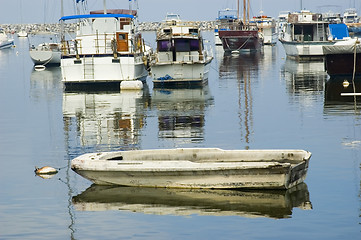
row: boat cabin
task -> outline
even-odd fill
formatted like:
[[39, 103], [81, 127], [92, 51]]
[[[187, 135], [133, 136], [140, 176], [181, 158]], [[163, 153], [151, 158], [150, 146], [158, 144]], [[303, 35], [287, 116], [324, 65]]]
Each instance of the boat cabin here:
[[89, 15], [81, 15], [77, 18], [73, 17], [62, 18], [61, 20], [78, 19], [76, 36], [76, 40], [72, 42], [68, 41], [63, 47], [63, 54], [76, 54], [80, 55], [85, 54], [115, 54], [118, 52], [126, 53], [140, 51], [144, 50], [141, 34], [134, 34], [134, 25], [133, 18], [137, 15], [137, 11], [133, 10], [119, 9], [109, 9], [105, 15], [103, 10], [95, 11], [91, 11]]
[[288, 41], [306, 42], [309, 41], [326, 41], [328, 36], [329, 28], [329, 23], [322, 20], [322, 15], [309, 12], [309, 11], [304, 10], [299, 13], [290, 13], [288, 17], [288, 23], [284, 25], [284, 31], [283, 40]]
[[202, 60], [203, 56], [202, 52], [203, 50], [203, 42], [198, 27], [186, 22], [176, 22], [175, 25], [173, 21], [172, 24], [164, 27], [160, 29], [157, 33], [157, 62], [196, 62]]

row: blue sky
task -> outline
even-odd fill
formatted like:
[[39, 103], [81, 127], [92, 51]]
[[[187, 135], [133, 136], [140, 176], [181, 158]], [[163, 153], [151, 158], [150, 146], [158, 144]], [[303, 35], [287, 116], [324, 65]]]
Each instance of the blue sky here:
[[[138, 0], [139, 12], [139, 17], [140, 21], [159, 21], [163, 20], [167, 12], [177, 13], [180, 14], [182, 19], [187, 20], [214, 20], [217, 16], [217, 11], [226, 8], [237, 8], [236, 0]], [[61, 0], [14, 0], [10, 1], [0, 0], [4, 4], [0, 11], [0, 23], [47, 23], [56, 22], [60, 17], [60, 4]], [[251, 16], [258, 15], [261, 9], [265, 14], [273, 17], [277, 17], [280, 11], [296, 11], [300, 10], [301, 4], [301, 0], [251, 0]], [[302, 0], [302, 5], [304, 9], [320, 12], [325, 12], [329, 10], [336, 12], [342, 12], [347, 8], [355, 6], [360, 16], [361, 14], [361, 0]], [[129, 4], [128, 0], [107, 0], [107, 8], [128, 8]], [[65, 15], [72, 15], [75, 13], [74, 6], [74, 0], [64, 0]], [[88, 6], [90, 10], [103, 9], [103, 0], [88, 0]]]

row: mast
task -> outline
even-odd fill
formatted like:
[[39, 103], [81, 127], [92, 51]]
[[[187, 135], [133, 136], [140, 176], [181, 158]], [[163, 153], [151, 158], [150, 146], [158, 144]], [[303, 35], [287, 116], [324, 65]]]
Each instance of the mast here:
[[237, 2], [237, 19], [239, 19], [239, 9], [240, 11], [239, 6], [239, 0]]
[[[61, 29], [61, 41], [62, 43], [65, 39], [64, 34], [64, 22], [65, 21], [61, 20], [61, 25], [60, 23]], [[64, 11], [63, 0], [61, 0], [61, 17], [65, 16], [64, 15]]]
[[246, 22], [246, 0], [243, 0], [243, 24], [247, 23]]
[[104, 14], [107, 14], [106, 4], [106, 0], [103, 0], [104, 12]]
[[250, 20], [249, 16], [250, 2], [250, 0], [248, 0], [247, 5], [247, 25], [249, 22], [249, 18]]

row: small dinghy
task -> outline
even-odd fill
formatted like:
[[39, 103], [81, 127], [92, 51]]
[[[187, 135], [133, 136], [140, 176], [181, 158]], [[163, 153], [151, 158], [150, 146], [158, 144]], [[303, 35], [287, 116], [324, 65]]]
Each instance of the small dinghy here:
[[80, 175], [99, 185], [114, 185], [148, 187], [195, 188], [234, 189], [238, 188], [255, 189], [288, 189], [304, 181], [308, 168], [311, 153], [303, 150], [224, 150], [216, 148], [180, 148], [175, 149], [135, 150], [128, 151], [106, 152], [90, 153], [82, 155], [72, 160], [71, 168]]

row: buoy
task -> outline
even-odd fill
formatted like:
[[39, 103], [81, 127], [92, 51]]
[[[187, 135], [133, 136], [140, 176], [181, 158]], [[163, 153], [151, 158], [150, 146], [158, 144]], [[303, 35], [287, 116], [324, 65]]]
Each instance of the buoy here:
[[52, 167], [48, 166], [46, 166], [39, 168], [35, 167], [35, 173], [38, 175], [53, 175], [59, 172], [58, 171], [58, 170]]
[[45, 70], [46, 67], [43, 65], [35, 65], [34, 68], [36, 71], [41, 71]]
[[143, 89], [143, 85], [142, 81], [138, 80], [125, 80], [120, 83], [120, 90], [139, 90]]
[[348, 81], [346, 80], [344, 80], [343, 83], [343, 87], [346, 88], [350, 85]]

